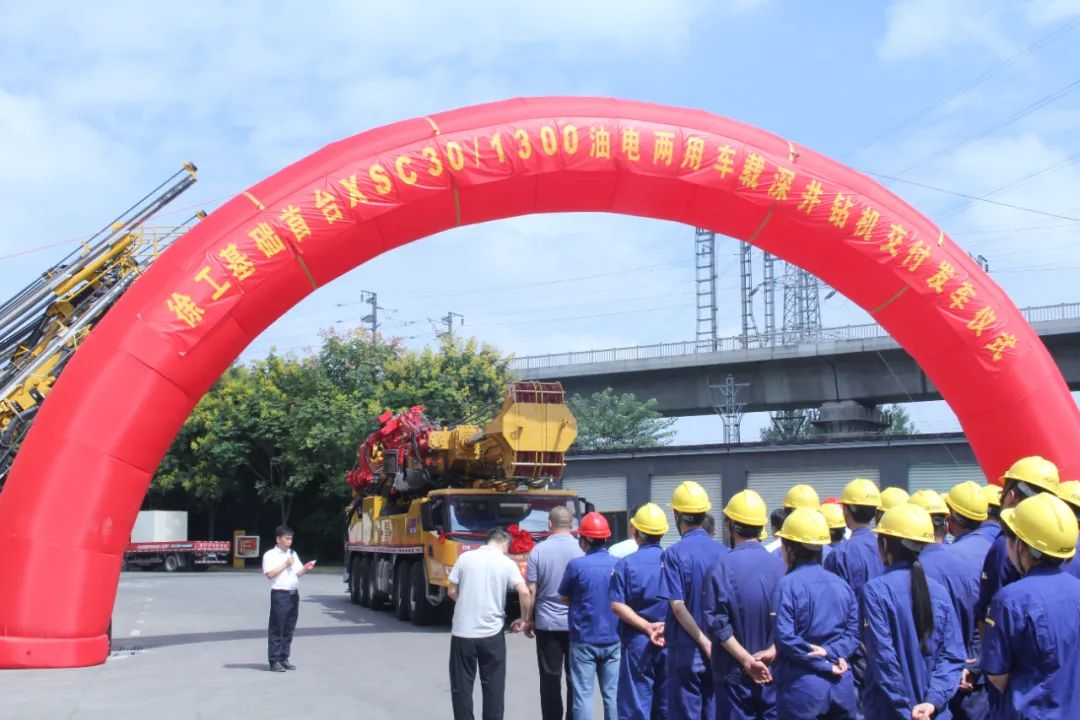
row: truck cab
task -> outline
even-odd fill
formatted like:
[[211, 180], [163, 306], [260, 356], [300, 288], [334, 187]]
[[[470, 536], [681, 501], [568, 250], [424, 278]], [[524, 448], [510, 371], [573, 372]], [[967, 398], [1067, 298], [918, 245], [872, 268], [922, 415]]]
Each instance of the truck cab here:
[[578, 518], [585, 512], [585, 504], [574, 491], [538, 489], [509, 490], [448, 488], [431, 491], [427, 496], [401, 507], [381, 496], [366, 496], [349, 516], [348, 540], [346, 544], [346, 577], [352, 601], [373, 609], [390, 605], [399, 618], [420, 625], [432, 624], [447, 615], [450, 602], [447, 597], [450, 572], [460, 555], [485, 545], [487, 533], [494, 527], [516, 527], [519, 534], [512, 544], [510, 555], [525, 576], [528, 552], [520, 546], [542, 541], [548, 534], [548, 513], [556, 506], [568, 507]]

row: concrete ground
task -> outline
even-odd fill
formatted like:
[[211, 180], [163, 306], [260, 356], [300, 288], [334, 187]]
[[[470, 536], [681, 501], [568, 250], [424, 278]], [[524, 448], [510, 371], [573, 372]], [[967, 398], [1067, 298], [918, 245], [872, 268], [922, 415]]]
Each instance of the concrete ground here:
[[[274, 674], [266, 670], [266, 629], [269, 601], [268, 583], [257, 572], [159, 573], [133, 571], [122, 574], [114, 615], [113, 652], [104, 665], [81, 669], [0, 671], [0, 719], [61, 718], [77, 720], [139, 718], [162, 720], [198, 718], [320, 719], [325, 718], [450, 718], [451, 712], [448, 669], [449, 627], [421, 628], [397, 620], [388, 611], [375, 612], [350, 603], [339, 570], [321, 568], [301, 580], [302, 601], [291, 657], [298, 671]], [[506, 717], [515, 720], [539, 719], [538, 676], [533, 642], [518, 634], [508, 636]], [[480, 718], [480, 694], [477, 680], [475, 715]], [[594, 696], [596, 717], [603, 717], [599, 698]]]

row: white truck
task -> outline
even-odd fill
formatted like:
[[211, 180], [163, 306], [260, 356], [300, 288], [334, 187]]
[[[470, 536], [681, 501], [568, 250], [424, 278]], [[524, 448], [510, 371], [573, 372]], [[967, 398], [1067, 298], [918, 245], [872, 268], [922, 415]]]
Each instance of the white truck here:
[[168, 573], [184, 569], [204, 570], [211, 565], [227, 565], [231, 548], [229, 541], [193, 541], [187, 539], [188, 520], [186, 511], [154, 511], [139, 511], [124, 558], [124, 569], [163, 567]]

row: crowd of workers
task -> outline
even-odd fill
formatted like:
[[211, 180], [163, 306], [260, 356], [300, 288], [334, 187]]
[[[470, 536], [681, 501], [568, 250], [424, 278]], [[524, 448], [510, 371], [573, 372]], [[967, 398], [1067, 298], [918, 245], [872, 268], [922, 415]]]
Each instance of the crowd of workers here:
[[669, 528], [668, 513], [653, 503], [638, 508], [630, 520], [633, 543], [606, 547], [612, 532], [602, 514], [586, 514], [573, 534], [570, 514], [552, 513], [551, 534], [529, 557], [523, 618], [514, 627], [536, 637], [544, 719], [563, 718], [560, 674], [566, 670], [569, 706], [564, 717], [591, 718], [593, 678], [598, 676], [606, 719], [850, 718], [919, 720], [925, 718], [1080, 718], [1080, 561], [1071, 561], [1077, 550], [1080, 482], [1060, 482], [1055, 464], [1035, 455], [1018, 460], [1001, 478], [1002, 488], [963, 481], [943, 496], [930, 489], [908, 494], [861, 478], [850, 481], [839, 498], [820, 500], [812, 486], [796, 485], [785, 496], [774, 551], [762, 543], [770, 516], [761, 497], [751, 489], [736, 493], [723, 509], [722, 543], [703, 529], [712, 506], [705, 490], [692, 481], [675, 489], [670, 505], [681, 539], [662, 551], [659, 541]]

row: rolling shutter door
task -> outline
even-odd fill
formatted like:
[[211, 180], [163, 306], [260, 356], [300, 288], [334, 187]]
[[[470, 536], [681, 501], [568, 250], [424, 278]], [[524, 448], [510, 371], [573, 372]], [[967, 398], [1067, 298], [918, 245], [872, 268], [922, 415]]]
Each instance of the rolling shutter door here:
[[678, 531], [674, 524], [670, 503], [675, 489], [684, 481], [694, 481], [698, 483], [705, 489], [713, 506], [710, 512], [717, 520], [718, 530], [718, 537], [720, 532], [720, 513], [722, 509], [722, 481], [719, 475], [660, 475], [651, 477], [650, 501], [661, 507], [669, 517], [669, 530], [662, 540], [662, 546], [667, 547], [679, 539]]
[[603, 477], [578, 477], [563, 480], [563, 488], [576, 491], [578, 495], [596, 506], [596, 510], [602, 513], [627, 511], [627, 481], [625, 476], [607, 476]]
[[879, 473], [877, 469], [863, 468], [828, 468], [826, 469], [794, 470], [783, 470], [752, 472], [748, 474], [748, 489], [754, 490], [763, 498], [769, 513], [782, 506], [784, 497], [789, 489], [796, 484], [809, 484], [816, 490], [821, 500], [830, 497], [839, 498], [846, 484], [856, 477], [866, 478], [879, 483]]
[[974, 464], [948, 465], [917, 464], [909, 467], [909, 491], [913, 493], [919, 489], [930, 488], [942, 493], [948, 492], [952, 487], [961, 482], [971, 480], [981, 485], [986, 483], [985, 477], [980, 467]]

